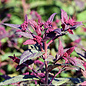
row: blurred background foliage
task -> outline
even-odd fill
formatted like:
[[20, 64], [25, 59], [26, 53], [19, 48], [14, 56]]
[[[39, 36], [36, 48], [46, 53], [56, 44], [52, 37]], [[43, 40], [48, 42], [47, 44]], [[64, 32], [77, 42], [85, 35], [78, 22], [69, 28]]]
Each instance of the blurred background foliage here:
[[[62, 9], [66, 11], [68, 15], [69, 15], [75, 19], [77, 20], [75, 21], [83, 21], [83, 24], [85, 24], [81, 27], [77, 28], [74, 32], [76, 34], [83, 40], [81, 41], [84, 47], [85, 46], [86, 48], [86, 0], [0, 0], [0, 22], [8, 15], [6, 14], [11, 14], [11, 16], [10, 20], [5, 23], [16, 24], [21, 24], [23, 23], [25, 14], [27, 14], [29, 19], [31, 18], [30, 13], [33, 10], [37, 11], [41, 16], [42, 18], [42, 20], [46, 21], [52, 13], [57, 13], [56, 19], [61, 19], [61, 13], [60, 9]], [[15, 76], [19, 74], [23, 74], [21, 73], [24, 72], [25, 69], [24, 69], [21, 71], [16, 71], [15, 67], [16, 65], [16, 63], [12, 62], [12, 60], [7, 56], [13, 56], [15, 54], [16, 56], [20, 56], [22, 53], [21, 54], [21, 49], [19, 48], [23, 48], [25, 51], [27, 48], [27, 46], [23, 46], [22, 43], [25, 40], [21, 38], [18, 38], [18, 47], [7, 47], [1, 51], [0, 56], [0, 75], [5, 74], [12, 76]], [[77, 72], [73, 70], [70, 72], [71, 71], [65, 72], [63, 72], [59, 75], [56, 77], [78, 77], [80, 76], [79, 72], [75, 73]], [[57, 45], [58, 40], [59, 39], [55, 40], [55, 43], [50, 45], [51, 53], [54, 57], [58, 49], [58, 43]], [[64, 39], [62, 39], [64, 47], [65, 47], [73, 41], [71, 38], [66, 35], [66, 36], [61, 37]], [[1, 41], [3, 44], [3, 46], [5, 42], [6, 44], [7, 38], [3, 38], [5, 39], [1, 39]], [[70, 55], [72, 56], [76, 56], [78, 55], [74, 52]], [[6, 27], [5, 25], [6, 30], [7, 32], [10, 28], [11, 27]], [[60, 23], [58, 23], [57, 27], [61, 27]], [[0, 79], [3, 80], [1, 77]], [[84, 28], [84, 29], [82, 28], [83, 26]]]

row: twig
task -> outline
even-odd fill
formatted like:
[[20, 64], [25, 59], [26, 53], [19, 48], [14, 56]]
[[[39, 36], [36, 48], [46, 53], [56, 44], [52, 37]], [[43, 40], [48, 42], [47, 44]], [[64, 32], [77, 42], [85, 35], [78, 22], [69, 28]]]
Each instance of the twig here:
[[[48, 65], [46, 60], [45, 62], [45, 67], [46, 71], [45, 78], [45, 84], [48, 84]], [[47, 44], [48, 43], [44, 42], [45, 48], [45, 59], [47, 59]]]
[[59, 69], [59, 71], [52, 79], [49, 84], [50, 85], [56, 76], [60, 73], [61, 73], [62, 69]]
[[61, 35], [56, 36], [49, 41], [47, 45], [47, 47], [57, 38], [61, 36], [66, 35], [66, 33], [62, 33]]
[[44, 81], [38, 74], [34, 69], [28, 66], [28, 68], [34, 72], [38, 77], [41, 81], [42, 80], [43, 83]]

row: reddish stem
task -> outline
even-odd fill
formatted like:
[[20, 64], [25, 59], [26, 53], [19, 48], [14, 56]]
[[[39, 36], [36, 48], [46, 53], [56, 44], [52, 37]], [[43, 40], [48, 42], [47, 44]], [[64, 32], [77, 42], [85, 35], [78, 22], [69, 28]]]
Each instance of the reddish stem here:
[[56, 36], [49, 41], [47, 45], [48, 46], [57, 38], [61, 36], [65, 35], [65, 33], [63, 33], [61, 34], [57, 36]]
[[56, 76], [60, 73], [61, 73], [62, 69], [59, 69], [59, 71], [52, 79], [49, 84], [50, 85]]
[[42, 45], [40, 45], [41, 51], [44, 52]]
[[[45, 83], [47, 86], [48, 82], [48, 65], [46, 60], [45, 63], [45, 67], [46, 71], [45, 78]], [[47, 59], [47, 44], [48, 43], [44, 42], [45, 48], [45, 59]]]
[[28, 68], [34, 72], [34, 73], [38, 76], [39, 80], [40, 78], [43, 83], [44, 81], [38, 74], [34, 69], [28, 66]]

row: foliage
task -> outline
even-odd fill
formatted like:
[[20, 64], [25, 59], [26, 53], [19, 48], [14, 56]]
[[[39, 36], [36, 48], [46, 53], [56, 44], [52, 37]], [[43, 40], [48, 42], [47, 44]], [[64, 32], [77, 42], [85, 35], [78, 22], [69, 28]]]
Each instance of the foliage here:
[[[85, 16], [83, 16], [85, 12], [84, 9], [85, 7], [84, 0], [56, 0], [46, 0], [40, 1], [42, 0], [37, 0], [36, 2], [33, 0], [16, 0], [1, 0], [0, 3], [1, 6], [0, 9], [1, 10], [0, 15], [1, 20], [0, 25], [0, 51], [1, 55], [0, 62], [0, 76], [3, 78], [0, 78], [1, 80], [0, 85], [13, 85], [20, 86], [22, 83], [24, 86], [25, 82], [28, 86], [28, 84], [43, 85], [47, 86], [48, 85], [63, 85], [67, 84], [69, 85], [73, 84], [82, 85], [86, 85], [85, 77], [86, 78], [85, 74], [86, 70], [86, 48], [85, 37], [86, 33], [85, 22]], [[77, 8], [81, 8], [80, 10]], [[16, 8], [15, 6], [16, 3]], [[24, 21], [23, 19], [24, 16]]]

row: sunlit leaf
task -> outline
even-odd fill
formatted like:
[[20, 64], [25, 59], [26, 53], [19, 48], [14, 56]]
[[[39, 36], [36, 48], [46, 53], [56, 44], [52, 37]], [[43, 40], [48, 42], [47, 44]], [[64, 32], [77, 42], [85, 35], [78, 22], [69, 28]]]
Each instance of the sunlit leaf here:
[[63, 46], [61, 40], [59, 40], [58, 52], [59, 55], [62, 56], [64, 52], [63, 50]]
[[28, 22], [34, 30], [35, 32], [36, 30], [36, 32], [40, 37], [41, 33], [41, 30], [38, 24], [36, 24], [38, 23], [33, 20], [29, 19]]
[[85, 70], [84, 66], [83, 65], [84, 63], [82, 62], [84, 61], [75, 57], [74, 58], [75, 62], [74, 60], [75, 63], [75, 67], [76, 66], [84, 70]]
[[67, 13], [65, 11], [61, 9], [61, 22], [63, 23], [67, 21], [68, 17]]
[[20, 25], [14, 24], [2, 23], [2, 25], [4, 25], [14, 28], [20, 29]]
[[20, 35], [27, 38], [33, 39], [33, 37], [30, 33], [26, 32], [16, 32], [16, 34]]
[[58, 28], [53, 31], [56, 32], [54, 33], [61, 34], [61, 30], [62, 29]]
[[81, 49], [76, 47], [75, 50], [78, 55], [85, 61], [86, 61], [85, 57], [86, 58], [85, 52], [81, 50]]
[[30, 39], [28, 40], [27, 40], [22, 44], [25, 45], [29, 45], [36, 44], [36, 42], [34, 40]]
[[18, 75], [20, 76], [16, 76], [8, 79], [2, 82], [0, 82], [0, 85], [6, 85], [19, 82], [22, 81], [33, 80], [37, 80], [39, 79], [35, 76], [31, 75]]
[[58, 13], [54, 13], [49, 17], [48, 21], [50, 22], [53, 22], [54, 16]]
[[27, 60], [34, 59], [44, 54], [45, 53], [40, 51], [34, 50], [30, 50], [30, 49], [26, 51], [20, 56], [20, 63], [18, 64], [21, 64]]
[[54, 78], [54, 80], [52, 82], [53, 85], [61, 85], [69, 81], [69, 79], [67, 78]]
[[67, 33], [71, 40], [74, 41], [78, 39], [80, 38], [75, 34], [73, 34]]
[[48, 55], [47, 58], [47, 59], [44, 60], [46, 61], [53, 61], [54, 57], [52, 55]]
[[75, 47], [72, 47], [66, 51], [69, 56], [73, 51], [74, 51]]

